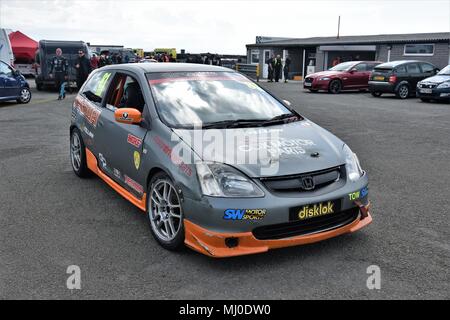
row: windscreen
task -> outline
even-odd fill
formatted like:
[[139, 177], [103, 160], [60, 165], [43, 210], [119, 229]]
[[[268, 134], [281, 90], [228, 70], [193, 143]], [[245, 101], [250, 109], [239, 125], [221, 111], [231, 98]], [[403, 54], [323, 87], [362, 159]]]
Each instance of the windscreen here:
[[350, 69], [355, 63], [356, 62], [343, 62], [345, 63], [341, 63], [329, 69], [329, 70], [334, 71], [346, 71]]
[[243, 120], [268, 120], [280, 116], [292, 114], [290, 110], [246, 77], [234, 72], [168, 72], [166, 73], [151, 73], [147, 74], [148, 81], [155, 99], [159, 115], [165, 123], [172, 127], [187, 128], [224, 121]]
[[438, 73], [440, 75], [450, 75], [450, 65], [447, 66]]

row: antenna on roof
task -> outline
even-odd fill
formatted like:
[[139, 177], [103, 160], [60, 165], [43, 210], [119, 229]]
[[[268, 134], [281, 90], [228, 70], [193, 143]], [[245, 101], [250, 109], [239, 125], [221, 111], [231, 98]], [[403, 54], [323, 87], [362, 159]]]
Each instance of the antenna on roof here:
[[340, 35], [340, 18], [341, 18], [339, 14], [338, 19], [338, 26], [337, 39], [339, 39]]

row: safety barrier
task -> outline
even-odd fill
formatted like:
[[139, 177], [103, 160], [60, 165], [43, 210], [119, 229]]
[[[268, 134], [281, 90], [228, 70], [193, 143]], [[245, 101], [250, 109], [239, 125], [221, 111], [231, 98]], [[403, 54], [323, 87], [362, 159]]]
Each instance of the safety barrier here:
[[253, 79], [257, 79], [255, 80], [259, 82], [260, 70], [259, 64], [249, 64], [237, 63], [236, 66], [236, 71], [237, 71], [244, 74]]

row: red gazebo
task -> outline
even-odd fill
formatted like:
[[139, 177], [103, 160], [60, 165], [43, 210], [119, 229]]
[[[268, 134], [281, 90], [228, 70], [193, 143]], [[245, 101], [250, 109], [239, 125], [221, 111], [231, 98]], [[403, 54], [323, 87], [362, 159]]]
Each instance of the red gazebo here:
[[9, 34], [11, 45], [13, 52], [16, 61], [21, 61], [27, 63], [33, 63], [35, 58], [35, 53], [38, 47], [38, 42], [35, 41], [19, 31], [16, 31]]

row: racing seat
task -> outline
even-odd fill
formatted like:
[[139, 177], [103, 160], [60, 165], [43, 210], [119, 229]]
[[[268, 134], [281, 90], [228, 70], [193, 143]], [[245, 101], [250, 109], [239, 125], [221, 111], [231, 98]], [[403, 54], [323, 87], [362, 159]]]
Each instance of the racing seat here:
[[143, 108], [145, 103], [141, 89], [138, 83], [136, 82], [132, 82], [127, 85], [119, 107], [122, 108], [134, 108], [140, 111], [141, 112], [143, 112]]

